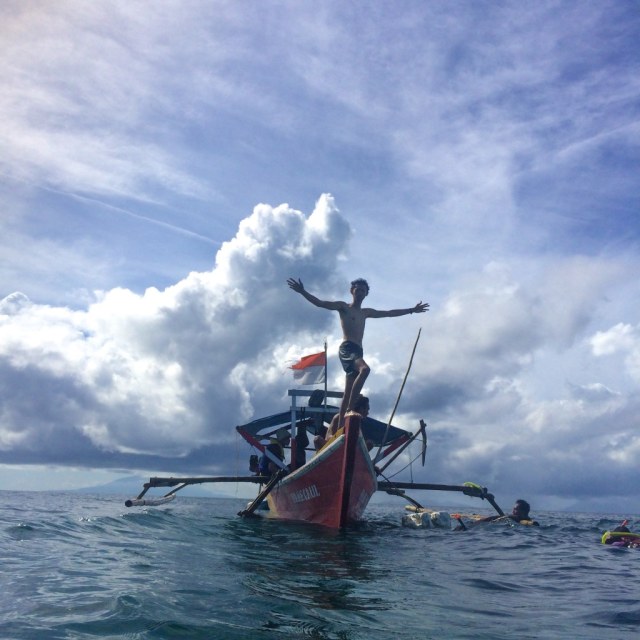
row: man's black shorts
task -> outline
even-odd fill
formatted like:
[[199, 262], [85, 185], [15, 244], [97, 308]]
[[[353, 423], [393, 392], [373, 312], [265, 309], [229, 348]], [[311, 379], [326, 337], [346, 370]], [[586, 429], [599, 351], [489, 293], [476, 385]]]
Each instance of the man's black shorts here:
[[359, 345], [351, 341], [344, 341], [339, 348], [339, 358], [345, 372], [349, 376], [357, 375], [358, 371], [355, 366], [355, 360], [363, 357], [363, 348]]

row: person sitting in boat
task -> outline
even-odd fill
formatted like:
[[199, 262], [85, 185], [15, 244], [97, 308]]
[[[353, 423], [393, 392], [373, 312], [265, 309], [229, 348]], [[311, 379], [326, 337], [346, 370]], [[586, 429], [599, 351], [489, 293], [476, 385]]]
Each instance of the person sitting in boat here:
[[314, 446], [317, 452], [326, 444], [328, 428], [323, 426], [315, 436], [314, 439]]
[[[355, 400], [353, 406], [353, 408], [348, 411], [347, 415], [353, 414], [357, 414], [363, 418], [365, 418], [369, 415], [370, 407], [370, 403], [369, 398], [361, 394], [359, 394]], [[328, 433], [337, 433], [339, 418], [339, 414], [335, 414], [333, 418]]]
[[470, 526], [475, 526], [483, 523], [510, 520], [524, 525], [535, 526], [539, 526], [538, 522], [530, 518], [530, 505], [526, 500], [518, 499], [513, 506], [511, 514], [500, 516], [498, 514], [477, 519], [466, 525], [459, 519], [460, 524], [454, 530], [462, 530], [466, 529]]
[[306, 449], [309, 444], [309, 440], [306, 428], [300, 424], [297, 428], [295, 439], [296, 447], [295, 449], [296, 453], [296, 468], [303, 466], [306, 462]]
[[[279, 460], [284, 461], [285, 456], [284, 452], [284, 448], [290, 444], [290, 432], [284, 427], [277, 430], [275, 437], [270, 438], [270, 443], [266, 446], [266, 450]], [[265, 453], [260, 459], [259, 470], [260, 475], [270, 476], [277, 472], [280, 467]]]
[[[319, 435], [314, 438], [314, 443], [317, 451], [321, 449], [331, 437], [329, 434], [337, 434], [340, 417], [339, 412], [333, 416], [330, 426], [324, 437]], [[365, 418], [369, 415], [370, 407], [369, 398], [361, 394], [355, 399], [354, 407], [348, 414], [355, 413]], [[366, 442], [368, 450], [371, 450], [373, 443], [368, 440]]]

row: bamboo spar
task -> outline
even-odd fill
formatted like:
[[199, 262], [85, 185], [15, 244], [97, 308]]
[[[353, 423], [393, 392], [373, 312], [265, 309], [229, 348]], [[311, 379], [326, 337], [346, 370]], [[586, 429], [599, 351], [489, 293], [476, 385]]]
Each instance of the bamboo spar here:
[[260, 505], [281, 479], [288, 472], [284, 469], [279, 469], [272, 477], [260, 493], [251, 503], [248, 507], [238, 513], [239, 516], [245, 517], [253, 514], [253, 513]]
[[[149, 482], [143, 484], [143, 489], [136, 498], [125, 500], [125, 506], [129, 507], [138, 506], [157, 506], [168, 502], [175, 498], [175, 493], [189, 485], [202, 484], [220, 482], [236, 482], [263, 483], [267, 481], [268, 477], [256, 475], [256, 476], [216, 477], [151, 477]], [[149, 489], [158, 487], [176, 487], [163, 496], [155, 498], [143, 498]]]
[[410, 371], [417, 346], [421, 333], [421, 328], [420, 328], [417, 335], [410, 358], [409, 364], [400, 389], [392, 412], [390, 417], [381, 443], [374, 460], [374, 463], [379, 461], [386, 438], [400, 400], [406, 382]]
[[473, 483], [468, 483], [461, 485], [453, 485], [429, 483], [399, 482], [384, 482], [378, 481], [378, 490], [386, 492], [392, 495], [402, 495], [404, 490], [421, 490], [434, 491], [459, 492], [471, 497], [476, 497], [488, 501], [500, 516], [504, 516], [504, 512], [496, 502], [494, 496], [488, 491], [486, 487], [481, 487]]

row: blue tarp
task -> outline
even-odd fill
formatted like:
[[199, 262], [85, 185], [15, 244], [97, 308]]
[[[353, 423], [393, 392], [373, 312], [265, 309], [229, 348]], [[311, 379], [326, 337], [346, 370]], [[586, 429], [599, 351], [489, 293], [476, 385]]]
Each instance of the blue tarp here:
[[[279, 428], [289, 426], [291, 422], [291, 410], [258, 419], [243, 425], [239, 425], [235, 429], [249, 434], [259, 440], [267, 437], [275, 432]], [[309, 433], [315, 435], [330, 423], [332, 418], [339, 411], [338, 407], [327, 405], [326, 408], [316, 409], [310, 409], [306, 407], [296, 407], [296, 425], [305, 427]], [[374, 446], [380, 446], [386, 430], [387, 424], [367, 416], [362, 423], [362, 430], [364, 438], [371, 441]], [[387, 445], [404, 436], [409, 437], [411, 433], [398, 427], [390, 426], [384, 445]]]

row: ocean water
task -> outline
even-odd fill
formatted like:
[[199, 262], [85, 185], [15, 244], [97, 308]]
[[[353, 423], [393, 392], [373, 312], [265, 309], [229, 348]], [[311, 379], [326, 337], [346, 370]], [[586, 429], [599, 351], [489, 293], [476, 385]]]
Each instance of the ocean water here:
[[535, 639], [620, 638], [640, 631], [640, 550], [613, 549], [600, 544], [601, 532], [620, 523], [623, 515], [534, 512], [540, 528], [488, 524], [463, 532], [406, 529], [400, 525], [405, 503], [371, 505], [364, 523], [339, 533], [313, 526], [236, 517], [246, 500], [179, 498], [165, 506], [126, 509], [123, 496], [0, 491], [0, 639], [279, 639], [300, 638], [370, 640], [402, 638]]

